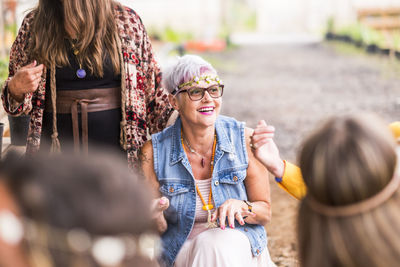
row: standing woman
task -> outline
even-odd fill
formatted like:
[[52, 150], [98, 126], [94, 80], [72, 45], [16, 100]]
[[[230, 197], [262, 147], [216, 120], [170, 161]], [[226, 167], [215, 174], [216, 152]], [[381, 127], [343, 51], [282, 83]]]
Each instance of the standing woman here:
[[152, 140], [146, 143], [142, 150], [142, 164], [145, 175], [161, 197], [158, 201], [158, 211], [155, 215], [160, 231], [164, 232], [162, 236], [163, 247], [162, 265], [181, 267], [220, 266], [239, 267], [274, 266], [270, 259], [267, 247], [267, 238], [264, 226], [269, 222], [271, 214], [268, 173], [261, 163], [256, 160], [249, 146], [251, 131], [235, 119], [219, 115], [222, 103], [223, 85], [214, 68], [200, 57], [188, 55], [181, 58], [165, 74], [165, 88], [170, 92], [170, 102], [179, 113], [179, 117], [172, 126], [159, 133], [152, 135]]
[[137, 152], [147, 139], [147, 130], [154, 133], [164, 128], [172, 110], [168, 104], [166, 92], [160, 87], [161, 73], [154, 58], [149, 38], [139, 17], [133, 10], [122, 6], [117, 2], [110, 0], [39, 0], [39, 5], [25, 17], [16, 39], [11, 49], [9, 72], [9, 77], [5, 82], [2, 98], [5, 110], [12, 115], [30, 114], [31, 119], [27, 142], [27, 153], [31, 154], [41, 150], [49, 150], [56, 152], [68, 148], [67, 142], [73, 141], [74, 151], [87, 154], [90, 146], [97, 144], [120, 148], [127, 151], [129, 166], [137, 159]]

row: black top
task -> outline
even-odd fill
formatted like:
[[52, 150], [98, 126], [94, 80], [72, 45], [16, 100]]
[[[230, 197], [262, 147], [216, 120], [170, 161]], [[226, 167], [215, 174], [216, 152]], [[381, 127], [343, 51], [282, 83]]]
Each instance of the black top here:
[[[121, 86], [121, 75], [115, 75], [111, 62], [110, 57], [108, 53], [103, 61], [104, 75], [102, 78], [96, 77], [86, 70], [86, 78], [78, 78], [75, 72], [79, 69], [79, 65], [71, 49], [68, 58], [71, 66], [56, 68], [56, 91], [65, 90], [76, 90], [110, 88]], [[89, 150], [94, 145], [98, 145], [110, 147], [121, 150], [119, 142], [120, 140], [120, 122], [122, 119], [121, 108], [115, 109], [88, 113], [88, 134]], [[66, 150], [73, 149], [73, 135], [71, 114], [57, 114], [57, 122], [58, 136], [62, 150]], [[44, 112], [41, 142], [41, 150], [46, 151], [50, 150], [52, 130], [52, 113]], [[46, 92], [50, 92], [50, 69], [47, 73]], [[79, 113], [79, 123], [80, 139], [82, 134], [81, 123], [81, 117]], [[51, 101], [50, 94], [47, 94], [46, 101]]]

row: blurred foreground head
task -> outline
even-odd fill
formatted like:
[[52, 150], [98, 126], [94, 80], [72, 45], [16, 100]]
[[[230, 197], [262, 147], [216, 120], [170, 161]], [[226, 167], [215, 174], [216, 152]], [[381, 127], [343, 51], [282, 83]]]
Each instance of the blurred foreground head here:
[[[151, 196], [139, 174], [128, 170], [125, 162], [121, 162], [119, 158], [102, 152], [102, 156], [83, 158], [64, 155], [49, 157], [43, 156], [27, 159], [23, 159], [13, 154], [3, 161], [0, 171], [1, 176], [0, 185], [0, 252], [0, 266], [25, 267], [54, 267], [135, 266], [155, 266], [155, 261], [151, 260], [148, 254], [158, 239], [154, 236], [155, 227], [151, 221], [150, 208]], [[17, 249], [23, 257], [25, 264], [17, 260], [14, 264], [12, 256], [18, 255]]]
[[309, 267], [352, 266], [397, 266], [400, 261], [400, 194], [399, 189], [400, 179], [395, 172], [396, 164], [395, 141], [387, 126], [374, 116], [368, 115], [335, 117], [329, 120], [306, 140], [300, 155], [300, 166], [308, 191], [306, 198], [302, 201], [299, 213], [299, 244], [301, 265]]

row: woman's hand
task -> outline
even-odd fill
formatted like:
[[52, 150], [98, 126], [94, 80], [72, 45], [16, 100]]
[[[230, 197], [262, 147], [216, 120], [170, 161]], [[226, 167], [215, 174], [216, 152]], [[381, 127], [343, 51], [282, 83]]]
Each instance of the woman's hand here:
[[22, 102], [26, 93], [31, 93], [37, 90], [40, 82], [43, 71], [44, 66], [43, 64], [37, 65], [36, 59], [34, 62], [23, 67], [18, 70], [13, 77], [9, 82], [8, 87], [9, 92], [14, 99], [19, 102]]
[[167, 209], [169, 206], [169, 202], [168, 198], [164, 197], [160, 197], [162, 198], [155, 199], [152, 204], [153, 210], [154, 215], [153, 218], [156, 222], [157, 228], [160, 233], [162, 233], [166, 231], [167, 229], [167, 222], [164, 216], [163, 211]]
[[219, 217], [219, 222], [221, 229], [225, 229], [226, 221], [226, 217], [229, 227], [233, 229], [235, 224], [235, 218], [239, 223], [240, 225], [244, 225], [244, 223], [251, 223], [251, 218], [255, 217], [254, 213], [248, 211], [248, 206], [244, 201], [236, 199], [228, 199], [217, 209], [214, 212], [211, 219], [212, 221], [216, 221]]
[[273, 140], [275, 130], [273, 126], [268, 126], [264, 120], [260, 120], [258, 124], [254, 131], [253, 135], [251, 137], [251, 144], [252, 150], [256, 158], [276, 177], [282, 177], [284, 173], [284, 163], [280, 157], [278, 148], [277, 147]]

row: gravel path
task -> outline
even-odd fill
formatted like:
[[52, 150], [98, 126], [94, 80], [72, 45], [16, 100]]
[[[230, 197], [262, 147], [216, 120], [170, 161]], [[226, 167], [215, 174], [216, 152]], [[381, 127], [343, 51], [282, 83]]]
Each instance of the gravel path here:
[[[226, 85], [222, 113], [247, 122], [247, 126], [254, 127], [259, 119], [263, 119], [276, 127], [276, 142], [280, 149], [282, 157], [296, 162], [296, 154], [303, 138], [323, 119], [334, 114], [371, 111], [376, 112], [389, 122], [400, 119], [400, 63], [390, 59], [366, 55], [344, 45], [321, 44], [297, 45], [250, 46], [233, 49], [223, 53], [202, 55], [217, 68]], [[296, 214], [298, 202], [274, 184], [271, 179], [273, 217], [271, 222], [267, 227], [270, 251], [274, 261], [279, 266], [298, 266], [296, 236]]]

